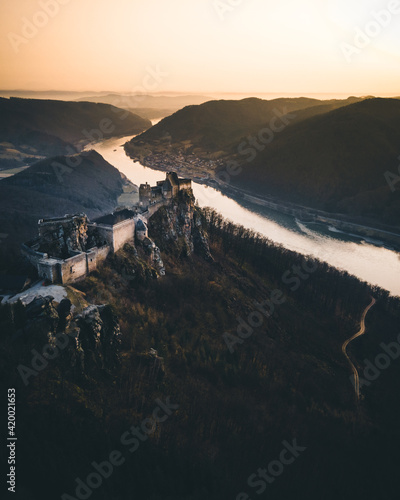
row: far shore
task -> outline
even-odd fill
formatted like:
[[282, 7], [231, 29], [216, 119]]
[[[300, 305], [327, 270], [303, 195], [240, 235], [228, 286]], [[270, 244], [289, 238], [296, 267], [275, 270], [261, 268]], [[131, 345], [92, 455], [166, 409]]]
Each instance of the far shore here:
[[140, 157], [131, 154], [125, 149], [126, 153], [135, 161], [139, 161], [144, 166], [164, 172], [174, 171], [181, 177], [191, 178], [193, 182], [209, 186], [234, 199], [239, 203], [243, 200], [271, 209], [277, 212], [293, 216], [305, 223], [320, 223], [334, 228], [348, 234], [353, 234], [359, 237], [373, 239], [376, 246], [389, 246], [396, 251], [400, 251], [400, 229], [388, 226], [371, 221], [344, 214], [331, 213], [313, 208], [279, 200], [270, 196], [254, 195], [249, 191], [213, 178], [213, 172], [207, 164], [208, 160], [195, 159], [195, 168], [184, 160], [182, 155], [177, 155], [175, 159], [173, 154], [163, 155], [162, 162], [159, 154]]

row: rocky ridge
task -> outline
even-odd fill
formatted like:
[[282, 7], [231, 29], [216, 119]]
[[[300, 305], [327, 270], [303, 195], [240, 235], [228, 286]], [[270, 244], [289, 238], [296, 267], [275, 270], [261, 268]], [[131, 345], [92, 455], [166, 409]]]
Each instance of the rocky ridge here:
[[193, 195], [186, 192], [180, 192], [178, 196], [174, 198], [169, 206], [161, 207], [149, 220], [149, 231], [159, 245], [164, 251], [172, 253], [177, 253], [177, 256], [189, 256], [196, 254], [211, 262], [213, 258], [211, 254], [207, 237], [202, 227], [202, 221], [200, 213], [196, 207]]
[[[56, 304], [52, 296], [36, 298], [25, 307], [21, 305], [19, 313], [21, 328], [15, 335], [13, 341], [14, 347], [18, 350], [20, 358], [20, 367], [24, 366], [36, 370], [58, 357], [57, 365], [66, 373], [75, 377], [90, 376], [99, 371], [109, 371], [119, 366], [119, 357], [121, 337], [118, 319], [109, 305], [91, 305], [83, 310], [81, 314], [74, 314], [70, 299], [63, 299], [60, 304]], [[22, 376], [25, 372], [25, 380], [29, 379], [29, 373], [20, 368]]]

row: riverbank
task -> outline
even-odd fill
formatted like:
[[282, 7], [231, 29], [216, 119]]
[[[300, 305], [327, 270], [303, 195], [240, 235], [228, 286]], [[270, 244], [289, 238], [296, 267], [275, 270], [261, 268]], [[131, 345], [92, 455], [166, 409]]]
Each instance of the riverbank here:
[[391, 245], [396, 251], [400, 251], [400, 231], [396, 233], [396, 228], [386, 228], [372, 226], [363, 224], [343, 214], [335, 214], [322, 211], [303, 206], [287, 203], [279, 202], [271, 198], [264, 198], [252, 195], [238, 188], [229, 186], [226, 187], [222, 186], [219, 188], [227, 193], [231, 191], [230, 195], [235, 194], [254, 204], [269, 208], [278, 212], [293, 216], [305, 223], [318, 223], [326, 225], [329, 228], [333, 228], [340, 232], [346, 233], [352, 235], [365, 238], [377, 246]]
[[342, 214], [331, 213], [296, 204], [281, 201], [272, 197], [255, 195], [246, 190], [214, 178], [215, 169], [218, 165], [218, 161], [204, 160], [200, 158], [193, 158], [189, 155], [154, 152], [145, 156], [136, 156], [125, 144], [125, 151], [130, 158], [151, 169], [165, 172], [174, 171], [180, 176], [190, 178], [197, 183], [211, 187], [234, 199], [239, 203], [243, 200], [275, 211], [283, 214], [290, 215], [306, 223], [317, 223], [347, 234], [365, 239], [377, 246], [389, 246], [399, 252], [400, 248], [400, 229], [398, 228], [384, 226], [375, 222]]
[[[394, 295], [400, 296], [400, 284], [398, 278], [400, 271], [400, 262], [399, 253], [382, 246], [378, 246], [365, 238], [349, 236], [336, 230], [330, 231], [326, 224], [318, 223], [302, 224], [297, 218], [245, 200], [240, 194], [230, 194], [222, 187], [218, 189], [211, 187], [210, 179], [197, 178], [197, 172], [192, 185], [194, 194], [200, 207], [210, 207], [225, 218], [254, 231], [267, 238], [273, 242], [299, 254], [314, 257], [332, 266], [346, 271], [360, 279], [388, 290]], [[193, 177], [186, 165], [179, 165], [180, 171], [176, 169], [166, 147], [164, 152], [167, 160], [171, 160], [171, 165], [166, 162], [158, 168], [152, 168], [132, 159], [125, 153], [124, 146], [133, 136], [127, 136], [120, 139], [108, 139], [91, 146], [107, 161], [113, 165], [132, 182], [137, 185], [147, 182], [153, 186], [164, 177], [161, 171], [174, 170], [182, 177]]]

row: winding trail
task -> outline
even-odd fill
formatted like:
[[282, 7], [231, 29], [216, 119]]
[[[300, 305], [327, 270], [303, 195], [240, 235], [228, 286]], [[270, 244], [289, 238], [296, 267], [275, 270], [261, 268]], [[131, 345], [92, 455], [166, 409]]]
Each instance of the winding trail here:
[[359, 401], [360, 395], [359, 381], [359, 377], [358, 372], [355, 366], [349, 357], [347, 353], [347, 348], [350, 343], [355, 339], [361, 336], [365, 333], [365, 320], [366, 316], [369, 311], [376, 303], [376, 299], [372, 298], [371, 302], [365, 309], [362, 316], [360, 323], [360, 330], [354, 335], [343, 343], [342, 347], [342, 351], [347, 360], [351, 367], [354, 375], [354, 385], [356, 397], [357, 401]]

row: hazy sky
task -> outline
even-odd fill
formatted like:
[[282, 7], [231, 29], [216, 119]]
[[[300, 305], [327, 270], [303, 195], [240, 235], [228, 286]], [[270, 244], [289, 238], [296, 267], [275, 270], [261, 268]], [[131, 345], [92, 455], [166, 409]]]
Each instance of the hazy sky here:
[[[0, 6], [0, 89], [58, 90], [97, 90], [162, 92], [167, 91], [215, 92], [340, 93], [355, 94], [400, 95], [400, 1], [338, 0], [38, 0], [2, 0]], [[380, 14], [378, 22], [373, 14], [390, 8], [392, 14]], [[53, 11], [51, 17], [44, 12], [46, 6]]]

